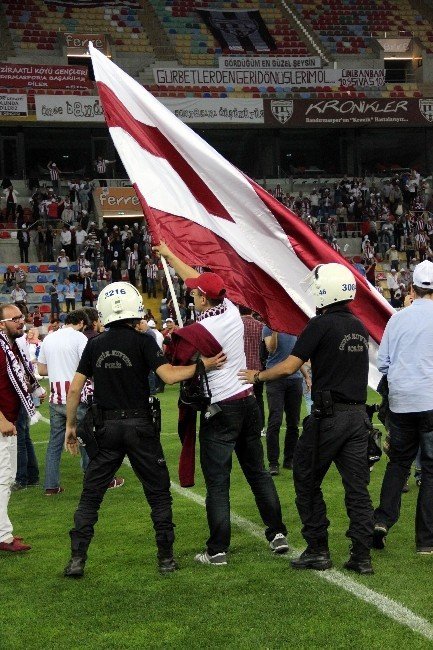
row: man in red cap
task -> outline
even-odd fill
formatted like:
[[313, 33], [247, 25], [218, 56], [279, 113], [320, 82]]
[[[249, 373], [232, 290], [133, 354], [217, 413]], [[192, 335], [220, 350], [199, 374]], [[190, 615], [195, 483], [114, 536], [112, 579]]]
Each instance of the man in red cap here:
[[177, 331], [187, 338], [190, 328], [200, 327], [204, 337], [224, 351], [228, 360], [218, 372], [210, 371], [208, 377], [211, 398], [209, 407], [201, 412], [199, 437], [200, 441], [200, 461], [207, 488], [206, 507], [210, 534], [204, 551], [195, 556], [196, 561], [203, 564], [218, 566], [227, 565], [227, 553], [230, 543], [230, 503], [229, 490], [233, 451], [235, 451], [244, 474], [254, 494], [261, 517], [267, 528], [265, 533], [271, 549], [275, 554], [288, 552], [287, 530], [282, 520], [280, 501], [270, 474], [264, 468], [263, 448], [260, 437], [260, 418], [258, 406], [250, 384], [245, 386], [237, 375], [245, 363], [244, 340], [244, 326], [238, 310], [225, 296], [226, 292], [223, 279], [215, 273], [207, 272], [201, 274], [174, 255], [164, 242], [153, 249], [165, 258], [183, 280], [193, 299], [195, 311], [198, 315], [196, 323]]

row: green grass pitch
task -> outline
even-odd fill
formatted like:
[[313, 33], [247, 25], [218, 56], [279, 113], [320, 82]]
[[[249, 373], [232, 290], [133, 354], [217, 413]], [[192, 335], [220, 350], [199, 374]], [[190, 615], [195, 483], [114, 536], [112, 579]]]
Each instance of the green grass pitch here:
[[[82, 478], [78, 459], [62, 455], [62, 495], [46, 498], [38, 487], [11, 494], [10, 511], [15, 533], [23, 536], [34, 548], [25, 554], [0, 553], [0, 650], [168, 648], [172, 649], [267, 648], [430, 648], [433, 641], [384, 615], [380, 610], [311, 572], [294, 572], [285, 557], [273, 557], [265, 542], [234, 523], [229, 565], [220, 568], [195, 565], [193, 555], [204, 548], [208, 530], [203, 506], [174, 491], [174, 516], [176, 524], [176, 554], [181, 570], [163, 578], [156, 571], [156, 551], [148, 507], [139, 483], [129, 466], [122, 466], [125, 487], [106, 493], [83, 579], [74, 581], [63, 578], [62, 571], [69, 558], [69, 530], [80, 493]], [[386, 550], [374, 553], [375, 576], [362, 578], [341, 571], [348, 578], [402, 604], [433, 625], [432, 586], [433, 557], [416, 557], [414, 542], [414, 513], [417, 490], [412, 476], [409, 493], [403, 496], [402, 518], [390, 535]], [[330, 520], [330, 546], [335, 567], [340, 570], [348, 554], [349, 541], [344, 537], [347, 525], [342, 485], [338, 473], [332, 468], [323, 486]], [[172, 387], [161, 396], [163, 423], [162, 441], [173, 482], [177, 482], [177, 463], [180, 447], [176, 432], [177, 412], [177, 387]], [[304, 548], [295, 504], [291, 471], [284, 470], [275, 478], [292, 548]], [[253, 497], [235, 459], [232, 475], [231, 504], [234, 512], [261, 527]], [[40, 422], [31, 429], [43, 475], [48, 425]], [[376, 506], [385, 464], [383, 459], [372, 472], [371, 493]], [[205, 491], [202, 476], [197, 466], [195, 493], [204, 497]], [[41, 411], [46, 418], [49, 410], [44, 404]]]

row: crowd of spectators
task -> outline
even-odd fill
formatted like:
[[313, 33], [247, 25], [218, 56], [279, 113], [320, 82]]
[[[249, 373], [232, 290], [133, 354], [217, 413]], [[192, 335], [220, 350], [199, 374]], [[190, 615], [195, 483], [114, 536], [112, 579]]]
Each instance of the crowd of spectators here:
[[[433, 200], [430, 186], [415, 169], [384, 180], [379, 184], [375, 182], [369, 183], [366, 178], [349, 178], [345, 176], [338, 182], [322, 184], [308, 193], [300, 191], [296, 194], [290, 194], [284, 191], [280, 183], [271, 192], [278, 200], [293, 211], [319, 235], [339, 249], [336, 242], [339, 237], [362, 237], [363, 241], [368, 238], [372, 246], [369, 256], [375, 255], [383, 259], [393, 243], [398, 251], [410, 251], [414, 249], [420, 262], [426, 258], [433, 243]], [[413, 260], [414, 254], [407, 264]]]
[[[52, 182], [53, 187], [37, 187], [30, 200], [31, 217], [26, 217], [21, 205], [10, 206], [11, 200], [17, 201], [17, 195], [9, 179], [3, 179], [6, 204], [5, 218], [12, 214], [16, 221], [21, 262], [28, 262], [29, 243], [33, 237], [39, 262], [56, 262], [58, 279], [47, 288], [51, 298], [51, 318], [59, 318], [60, 301], [64, 301], [67, 311], [74, 308], [80, 296], [82, 304], [93, 306], [97, 293], [111, 281], [127, 280], [150, 298], [160, 298], [160, 321], [176, 317], [171, 294], [160, 260], [152, 255], [150, 235], [146, 226], [138, 223], [118, 225], [108, 221], [100, 228], [93, 220], [92, 194], [94, 182], [83, 179], [69, 182], [66, 196], [59, 196], [59, 183]], [[347, 244], [341, 249], [339, 238], [361, 237], [361, 248], [352, 260], [359, 271], [381, 290], [387, 288], [386, 296], [394, 307], [401, 307], [409, 289], [414, 266], [425, 259], [433, 260], [433, 198], [430, 185], [413, 169], [378, 183], [368, 182], [366, 178], [350, 178], [346, 176], [333, 184], [322, 183], [309, 192], [285, 193], [280, 183], [272, 191], [272, 195], [296, 214], [337, 251], [346, 254]], [[25, 284], [14, 275], [23, 272], [17, 267], [8, 269], [1, 292], [14, 292], [14, 302], [27, 312]], [[195, 317], [181, 281], [170, 268], [174, 292], [179, 302], [182, 319], [186, 321]], [[377, 272], [378, 262], [384, 263], [386, 270]]]

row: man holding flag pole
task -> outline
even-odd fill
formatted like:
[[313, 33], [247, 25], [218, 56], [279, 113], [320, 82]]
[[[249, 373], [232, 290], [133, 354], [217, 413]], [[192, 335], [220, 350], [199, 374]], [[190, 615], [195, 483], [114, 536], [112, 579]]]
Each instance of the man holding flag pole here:
[[[308, 273], [320, 265], [339, 266], [349, 272], [357, 289], [345, 311], [361, 320], [370, 343], [363, 347], [362, 356], [366, 359], [370, 385], [376, 387], [380, 378], [376, 365], [377, 350], [386, 324], [393, 311], [385, 299], [336, 251], [317, 235], [292, 212], [227, 161], [140, 85], [90, 44], [89, 47], [102, 106], [112, 138], [143, 208], [154, 245], [166, 241], [158, 247], [160, 253], [169, 255], [171, 264], [174, 256], [188, 266], [207, 266], [222, 279], [222, 286], [236, 303], [247, 305], [260, 314], [269, 327], [276, 331], [286, 331], [288, 321], [292, 334], [298, 335], [316, 313], [316, 299], [302, 288], [303, 281]], [[194, 301], [204, 300], [204, 313], [214, 307], [205, 303], [210, 294], [195, 295]], [[190, 285], [194, 292], [200, 290]]]
[[[251, 385], [243, 386], [236, 373], [246, 364], [243, 341], [244, 327], [238, 310], [225, 296], [226, 292], [222, 278], [214, 273], [207, 272], [200, 274], [179, 258], [163, 242], [152, 248], [166, 259], [184, 281], [194, 302], [195, 309], [198, 313], [198, 322], [172, 333], [174, 359], [183, 362], [206, 342], [215, 346], [209, 353], [218, 353], [222, 348], [227, 356], [227, 362], [216, 372], [210, 371], [207, 377], [210, 404], [200, 412], [200, 461], [206, 484], [206, 509], [210, 533], [205, 550], [195, 556], [195, 560], [203, 565], [226, 566], [231, 534], [230, 521], [230, 500], [229, 493], [233, 451], [235, 451], [244, 474], [253, 492], [262, 519], [266, 526], [266, 537], [273, 552], [279, 554], [288, 552], [286, 535], [287, 531], [282, 519], [280, 502], [271, 475], [265, 470], [263, 450], [260, 433], [260, 417], [257, 403]], [[189, 349], [185, 359], [180, 357], [181, 345], [184, 350]]]

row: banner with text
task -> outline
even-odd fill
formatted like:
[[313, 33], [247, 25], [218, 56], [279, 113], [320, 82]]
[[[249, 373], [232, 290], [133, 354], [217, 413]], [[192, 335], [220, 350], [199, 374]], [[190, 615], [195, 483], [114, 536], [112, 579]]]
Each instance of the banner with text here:
[[227, 86], [231, 85], [246, 86], [262, 86], [271, 87], [279, 86], [288, 89], [300, 87], [314, 87], [327, 85], [373, 87], [383, 86], [385, 82], [385, 69], [379, 69], [295, 69], [291, 70], [271, 69], [236, 69], [232, 70], [212, 68], [153, 68], [155, 82], [159, 85], [191, 86], [195, 85], [210, 86]]
[[104, 122], [104, 116], [102, 107], [98, 96], [78, 97], [74, 95], [53, 96], [51, 95], [35, 95], [36, 117], [38, 121], [61, 122]]
[[21, 88], [61, 88], [74, 90], [77, 89], [93, 88], [93, 83], [89, 80], [87, 67], [71, 65], [62, 66], [0, 63], [0, 87]]
[[27, 94], [0, 94], [0, 116], [27, 116], [28, 114]]
[[197, 12], [205, 23], [214, 37], [224, 49], [234, 52], [254, 51], [260, 53], [265, 52], [276, 51], [276, 46], [275, 41], [269, 32], [258, 10], [219, 10], [197, 9]]
[[219, 69], [262, 69], [266, 70], [273, 69], [294, 69], [317, 68], [321, 68], [321, 58], [316, 56], [306, 57], [294, 57], [272, 56], [263, 57], [255, 56], [221, 56], [218, 60]]
[[133, 217], [135, 218], [143, 216], [142, 207], [133, 187], [109, 187], [107, 188], [98, 188], [94, 190], [93, 195], [96, 211], [104, 217]]
[[374, 127], [410, 126], [425, 126], [433, 123], [433, 99], [352, 99], [342, 100], [336, 99], [316, 100], [270, 100], [264, 99], [264, 108], [265, 124], [273, 126], [296, 127], [342, 127], [342, 128], [363, 126]]
[[161, 98], [160, 101], [168, 108], [182, 121], [186, 123], [207, 123], [230, 124], [264, 124], [263, 100], [247, 99], [230, 99], [224, 98], [220, 99], [192, 98]]
[[95, 34], [70, 33], [66, 32], [62, 34], [64, 44], [67, 49], [67, 56], [89, 57], [88, 46], [89, 41], [92, 41], [94, 47], [104, 53], [105, 55], [110, 56], [110, 50], [108, 40], [106, 35], [101, 33]]

